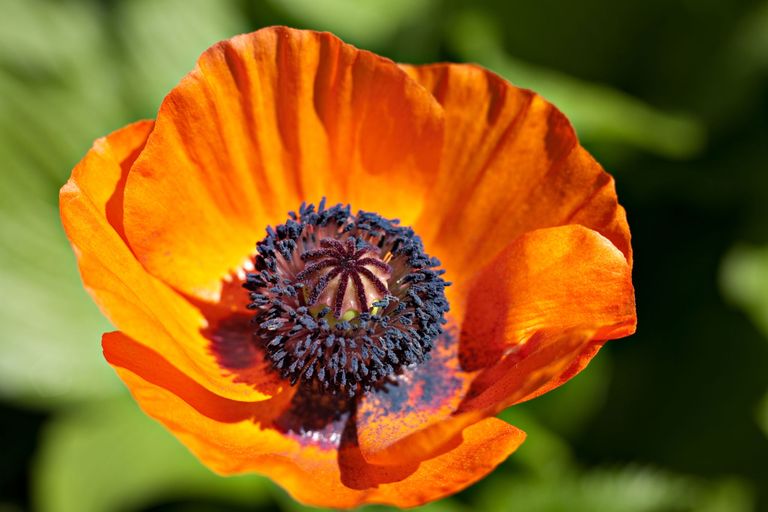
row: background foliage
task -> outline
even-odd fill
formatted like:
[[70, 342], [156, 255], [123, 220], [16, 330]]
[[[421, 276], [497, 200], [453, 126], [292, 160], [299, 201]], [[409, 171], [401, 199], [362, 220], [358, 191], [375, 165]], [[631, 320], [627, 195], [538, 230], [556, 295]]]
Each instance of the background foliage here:
[[529, 433], [528, 442], [489, 478], [457, 496], [424, 508], [429, 511], [733, 511], [768, 510], [768, 84], [768, 4], [763, 0], [631, 0], [627, 2], [543, 0], [461, 2], [457, 0], [110, 0], [0, 0], [0, 395], [0, 511], [83, 512], [140, 511], [301, 510], [283, 492], [259, 477], [218, 478], [206, 470], [167, 432], [141, 413], [101, 357], [98, 339], [109, 326], [82, 290], [72, 255], [58, 221], [57, 191], [94, 139], [138, 118], [152, 118], [164, 94], [191, 68], [198, 54], [216, 40], [271, 24], [329, 30], [355, 44], [403, 62], [474, 61], [495, 70], [515, 84], [535, 89], [559, 106], [574, 123], [585, 145], [616, 177], [620, 196], [628, 211], [634, 238], [639, 330], [631, 339], [610, 343], [584, 373], [563, 388], [502, 415]]

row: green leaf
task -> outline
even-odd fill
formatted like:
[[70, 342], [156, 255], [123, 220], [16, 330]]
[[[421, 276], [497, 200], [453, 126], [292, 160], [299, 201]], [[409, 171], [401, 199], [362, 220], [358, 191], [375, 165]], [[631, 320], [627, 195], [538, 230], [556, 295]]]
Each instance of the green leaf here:
[[[746, 312], [752, 321], [762, 332], [768, 341], [768, 247], [759, 247], [737, 246], [731, 250], [725, 258], [721, 267], [720, 280], [722, 290], [727, 298]], [[757, 407], [756, 419], [763, 430], [768, 436], [768, 393]]]
[[124, 92], [143, 117], [153, 117], [163, 98], [179, 81], [182, 77], [192, 70], [200, 54], [216, 42], [249, 30], [239, 11], [239, 4], [231, 0], [135, 0], [117, 4], [115, 15], [120, 43], [126, 55], [126, 60], [121, 68]]
[[92, 53], [93, 45], [101, 36], [97, 17], [92, 5], [84, 2], [57, 2], [49, 0], [3, 0], [3, 15], [0, 19], [0, 62], [30, 73], [44, 72], [65, 75], [73, 66], [77, 66], [82, 57]]
[[[42, 112], [30, 108], [23, 117], [27, 126], [33, 126], [36, 131], [16, 130], [29, 138], [11, 136], [14, 125], [0, 121], [0, 158], [5, 163], [0, 177], [0, 286], [6, 298], [0, 312], [0, 395], [30, 404], [60, 406], [71, 402], [114, 394], [120, 390], [117, 380], [101, 356], [100, 342], [101, 334], [112, 329], [82, 288], [73, 254], [59, 223], [56, 191], [64, 181], [73, 152], [70, 144], [49, 129], [56, 121], [46, 119]], [[23, 114], [24, 94], [21, 87], [12, 87], [0, 77], [0, 92], [13, 91], [10, 95], [0, 94], [0, 110]], [[39, 149], [43, 139], [46, 143], [46, 151]], [[42, 94], [38, 101], [44, 103], [46, 96]]]
[[542, 424], [535, 415], [530, 413], [524, 404], [509, 408], [498, 415], [499, 418], [524, 431], [527, 435], [525, 442], [521, 445], [508, 461], [507, 463], [523, 467], [526, 473], [544, 476], [559, 475], [572, 469], [575, 463], [571, 449], [565, 441]]
[[766, 436], [768, 436], [768, 394], [767, 392], [758, 406], [757, 413], [757, 418], [758, 422]]
[[[720, 278], [720, 284], [725, 296], [732, 302], [744, 310], [758, 329], [762, 332], [768, 341], [768, 246], [762, 247], [736, 246], [725, 257], [721, 267]], [[768, 393], [757, 406], [756, 421], [768, 436]]]
[[[5, 270], [0, 273], [0, 289], [12, 299], [4, 302], [0, 317], [0, 396], [38, 406], [64, 407], [74, 402], [108, 396], [120, 392], [121, 388], [114, 374], [102, 357], [100, 345], [101, 332], [113, 330], [87, 296], [79, 281], [73, 256], [65, 251], [65, 244], [60, 233], [48, 232], [48, 246], [39, 252], [30, 253], [32, 258], [54, 258], [61, 266], [57, 269], [43, 264], [31, 278], [28, 274], [32, 269], [22, 267], [28, 262], [19, 262], [3, 248], [0, 263]], [[49, 229], [43, 228], [38, 234], [45, 233]], [[4, 236], [9, 230], [2, 229]]]
[[[162, 98], [194, 64], [197, 57], [209, 44], [243, 30], [234, 3], [205, 0], [184, 1], [176, 0], [121, 2], [111, 14], [91, 2], [54, 2], [42, 0], [11, 0], [0, 20], [0, 153], [3, 164], [0, 181], [0, 287], [8, 299], [0, 311], [0, 396], [38, 406], [64, 406], [70, 403], [114, 395], [123, 389], [101, 356], [100, 334], [112, 329], [82, 288], [73, 255], [59, 222], [57, 192], [78, 160], [82, 158], [94, 140], [141, 116], [129, 114], [131, 103], [151, 116]], [[121, 57], [115, 34], [109, 30], [109, 19], [115, 20], [128, 59]]]
[[[118, 79], [114, 70], [117, 65], [109, 53], [111, 49], [99, 10], [93, 4], [82, 2], [53, 2], [41, 0], [11, 0], [5, 7], [10, 8], [10, 15], [2, 17], [0, 24], [0, 47], [13, 49], [6, 54], [0, 53], [0, 150], [5, 158], [2, 178], [9, 186], [2, 189], [17, 194], [17, 181], [48, 177], [53, 186], [49, 191], [55, 191], [65, 180], [71, 167], [79, 160], [95, 138], [118, 128], [127, 119], [123, 101], [118, 91]], [[55, 195], [46, 198], [55, 202]]]
[[[407, 509], [411, 512], [467, 512], [474, 509], [465, 507], [457, 500], [448, 498], [440, 500], [425, 505]], [[288, 512], [333, 512], [333, 509], [318, 508], [302, 505], [294, 501], [283, 491], [275, 486], [276, 494], [276, 500], [279, 502], [281, 510]], [[396, 507], [381, 505], [366, 505], [353, 509], [357, 512], [395, 512], [403, 510]]]
[[40, 450], [33, 470], [33, 499], [39, 512], [108, 512], [142, 508], [160, 500], [181, 499], [211, 499], [240, 504], [259, 504], [265, 500], [265, 489], [270, 485], [265, 478], [254, 475], [221, 478], [205, 468], [163, 427], [142, 413], [137, 404], [128, 399], [119, 399], [89, 405], [55, 417], [42, 433]]
[[768, 247], [759, 247], [737, 246], [730, 251], [723, 261], [720, 278], [721, 286], [727, 298], [747, 312], [754, 323], [768, 338]]
[[[115, 394], [121, 388], [101, 355], [100, 342], [101, 334], [112, 329], [83, 289], [72, 251], [60, 226], [56, 192], [64, 181], [77, 151], [79, 137], [83, 148], [87, 147], [82, 131], [71, 128], [69, 141], [62, 135], [66, 127], [56, 127], [57, 120], [43, 111], [50, 97], [43, 92], [33, 101], [33, 92], [0, 76], [0, 111], [14, 114], [0, 121], [0, 158], [5, 163], [0, 177], [0, 286], [6, 298], [0, 312], [0, 395], [29, 404], [59, 406], [76, 401]], [[13, 120], [20, 121], [30, 130], [15, 130]], [[57, 109], [59, 123], [68, 109]], [[63, 101], [53, 104], [62, 106], [68, 103]], [[45, 151], [40, 148], [45, 140]]]
[[[462, 505], [458, 500], [450, 499], [443, 499], [425, 505], [408, 509], [410, 512], [461, 512], [473, 510]], [[364, 506], [355, 510], [359, 512], [393, 512], [403, 510], [395, 507], [376, 505], [372, 505], [368, 506]], [[315, 509], [307, 509], [311, 510]]]
[[534, 90], [550, 101], [567, 115], [583, 140], [602, 140], [620, 143], [671, 158], [689, 158], [699, 153], [704, 146], [705, 136], [703, 127], [689, 116], [664, 113], [627, 94], [607, 86], [584, 81], [559, 72], [526, 63], [507, 54], [503, 48], [497, 25], [486, 14], [476, 11], [464, 11], [457, 16], [448, 33], [449, 42], [454, 51], [465, 61], [477, 62], [501, 75], [515, 85]]
[[595, 470], [583, 473], [568, 473], [556, 478], [505, 477], [501, 474], [493, 474], [482, 487], [477, 508], [489, 512], [517, 510], [534, 510], [538, 512], [659, 512], [678, 511], [739, 512], [753, 510], [753, 495], [741, 482], [731, 480], [707, 481], [673, 474], [654, 469], [631, 467]]
[[0, 180], [0, 286], [6, 298], [0, 313], [0, 395], [30, 404], [60, 406], [71, 402], [116, 394], [121, 388], [101, 356], [100, 335], [111, 328], [82, 288], [72, 252], [59, 224], [57, 192], [66, 179], [72, 166], [80, 159], [95, 138], [117, 127], [124, 114], [121, 97], [112, 93], [115, 80], [109, 70], [104, 30], [97, 9], [90, 3], [35, 0], [11, 0], [5, 3], [0, 30], [0, 158], [4, 162]]
[[561, 435], [571, 437], [581, 432], [587, 427], [590, 420], [600, 409], [603, 405], [608, 391], [611, 370], [609, 352], [603, 349], [589, 364], [587, 368], [563, 385], [533, 400], [521, 405], [533, 413], [544, 425]]
[[436, 0], [367, 0], [363, 1], [351, 0], [271, 0], [275, 8], [282, 10], [308, 28], [330, 31], [348, 42], [367, 48], [377, 48], [391, 41], [399, 30], [416, 20], [421, 20], [436, 7]]
[[753, 491], [741, 481], [732, 479], [708, 480], [676, 474], [653, 468], [633, 466], [584, 470], [578, 466], [570, 448], [563, 439], [543, 425], [538, 418], [539, 410], [531, 410], [529, 402], [503, 411], [498, 417], [525, 431], [528, 435], [524, 443], [509, 460], [477, 486], [474, 494], [473, 509], [495, 512], [505, 512], [511, 510], [533, 510], [540, 512], [662, 512], [674, 511], [743, 512], [752, 510], [754, 501]]
[[734, 31], [734, 39], [730, 41], [727, 54], [735, 65], [743, 69], [743, 74], [768, 69], [768, 2], [759, 2], [752, 9], [742, 20]]

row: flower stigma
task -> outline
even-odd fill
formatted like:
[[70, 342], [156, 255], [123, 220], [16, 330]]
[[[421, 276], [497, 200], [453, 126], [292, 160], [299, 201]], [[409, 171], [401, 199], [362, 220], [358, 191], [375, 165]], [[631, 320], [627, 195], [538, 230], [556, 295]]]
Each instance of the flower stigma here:
[[439, 260], [425, 254], [421, 240], [412, 229], [373, 213], [360, 211], [352, 216], [349, 205], [326, 208], [324, 199], [318, 206], [302, 204], [298, 212], [291, 212], [285, 224], [267, 228], [267, 236], [256, 245], [255, 272], [249, 273], [243, 286], [249, 291], [250, 302], [247, 307], [254, 311], [255, 340], [262, 345], [274, 369], [292, 383], [350, 397], [370, 390], [389, 377], [427, 360], [435, 340], [442, 332], [449, 306], [443, 289], [450, 284], [443, 280]]
[[[350, 235], [344, 244], [334, 238], [323, 238], [320, 242], [320, 248], [303, 252], [300, 257], [305, 262], [313, 262], [305, 267], [296, 277], [304, 286], [307, 302], [311, 305], [324, 304], [332, 308], [334, 318], [339, 319], [350, 320], [355, 317], [355, 313], [369, 312], [369, 302], [382, 299], [388, 295], [388, 288], [383, 280], [391, 276], [391, 267], [370, 253], [377, 253], [377, 249]], [[336, 285], [330, 285], [334, 280]]]

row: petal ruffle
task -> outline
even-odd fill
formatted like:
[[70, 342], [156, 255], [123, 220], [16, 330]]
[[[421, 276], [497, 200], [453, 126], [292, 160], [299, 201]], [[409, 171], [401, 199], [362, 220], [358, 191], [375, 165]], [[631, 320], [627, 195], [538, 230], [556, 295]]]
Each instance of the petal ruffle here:
[[156, 354], [119, 333], [112, 333], [104, 336], [105, 355], [118, 372], [144, 410], [171, 430], [205, 463], [220, 473], [227, 474], [255, 471], [270, 476], [299, 501], [317, 506], [347, 508], [366, 503], [384, 503], [403, 507], [416, 506], [455, 492], [475, 482], [492, 470], [522, 443], [524, 435], [521, 431], [495, 418], [488, 418], [459, 431], [450, 442], [451, 447], [439, 455], [419, 463], [387, 466], [375, 466], [365, 461], [355, 441], [354, 422], [347, 423], [338, 448], [304, 441], [292, 433], [278, 430], [275, 421], [287, 404], [283, 396], [256, 403], [239, 402], [220, 397], [201, 387]]
[[460, 340], [460, 356], [464, 370], [474, 370], [472, 384], [460, 403], [450, 415], [392, 441], [379, 457], [386, 455], [392, 460], [416, 453], [434, 453], [445, 449], [457, 432], [512, 405], [538, 396], [564, 383], [584, 368], [606, 340], [626, 336], [634, 332], [636, 321], [631, 269], [623, 254], [601, 235], [582, 226], [572, 225], [537, 230], [520, 237], [491, 262], [472, 284]]
[[529, 232], [508, 246], [477, 278], [469, 295], [467, 313], [462, 329], [460, 354], [466, 368], [486, 368], [475, 380], [461, 410], [490, 408], [496, 411], [544, 393], [568, 380], [585, 367], [606, 340], [620, 338], [634, 333], [636, 326], [635, 304], [630, 265], [623, 254], [605, 237], [578, 224]]
[[581, 371], [602, 346], [606, 340], [596, 339], [596, 331], [576, 329], [565, 330], [549, 329], [539, 331], [526, 342], [527, 348], [504, 358], [478, 375], [459, 409], [459, 415], [480, 411], [485, 415], [495, 414], [508, 407], [539, 396], [569, 380]]
[[268, 225], [284, 221], [288, 211], [296, 209], [301, 201], [318, 202], [324, 195], [330, 202], [350, 202], [355, 209], [367, 209], [412, 223], [423, 208], [427, 190], [437, 175], [442, 141], [442, 111], [432, 96], [390, 61], [343, 43], [331, 34], [272, 27], [218, 43], [202, 55], [197, 66], [167, 97], [160, 108], [154, 132], [130, 173], [125, 192], [125, 226], [130, 245], [143, 265], [154, 275], [185, 292], [210, 300], [217, 300], [224, 277], [241, 267]]
[[413, 433], [389, 447], [385, 453], [394, 460], [397, 456], [406, 456], [415, 450], [421, 453], [439, 453], [451, 447], [457, 433], [476, 423], [495, 415], [507, 407], [539, 395], [567, 381], [581, 371], [604, 343], [593, 339], [594, 332], [574, 330], [565, 332], [548, 330], [540, 332], [527, 343], [533, 349], [525, 355], [508, 356], [478, 375], [468, 393], [455, 413], [445, 419]]
[[163, 354], [196, 381], [224, 396], [258, 401], [269, 396], [276, 386], [269, 374], [251, 375], [250, 382], [236, 382], [237, 375], [225, 375], [212, 353], [211, 341], [203, 334], [207, 324], [201, 312], [162, 282], [148, 274], [128, 248], [122, 236], [122, 186], [129, 169], [153, 128], [153, 122], [138, 122], [96, 141], [93, 147], [75, 168], [70, 179], [60, 191], [60, 207], [63, 224], [77, 256], [80, 272], [85, 286], [111, 322], [129, 335]]
[[467, 299], [467, 311], [462, 324], [460, 356], [464, 369], [475, 370], [489, 366], [515, 351], [526, 352], [525, 343], [540, 331], [594, 330], [596, 339], [603, 340], [619, 338], [634, 333], [636, 321], [633, 286], [631, 280], [631, 268], [624, 255], [607, 239], [598, 233], [578, 224], [532, 231], [520, 237], [503, 250], [473, 281]]
[[485, 266], [509, 243], [525, 232], [540, 228], [579, 223], [597, 231], [610, 240], [631, 261], [630, 236], [623, 209], [618, 205], [613, 180], [579, 144], [573, 129], [563, 114], [535, 93], [515, 87], [493, 73], [473, 65], [438, 64], [418, 67], [404, 66], [405, 70], [431, 92], [443, 107], [445, 115], [445, 137], [440, 174], [433, 188], [433, 199], [416, 226], [429, 252], [439, 257], [455, 286], [448, 290], [453, 312], [461, 314], [465, 305], [466, 283], [473, 272]]

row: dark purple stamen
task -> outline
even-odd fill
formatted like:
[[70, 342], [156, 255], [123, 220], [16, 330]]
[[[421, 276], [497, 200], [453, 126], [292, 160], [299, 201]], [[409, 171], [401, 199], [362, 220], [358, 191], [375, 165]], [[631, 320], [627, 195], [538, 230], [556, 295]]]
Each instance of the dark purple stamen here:
[[[257, 244], [256, 271], [248, 275], [244, 287], [251, 293], [248, 308], [254, 311], [255, 340], [263, 346], [275, 370], [291, 382], [351, 397], [371, 389], [386, 378], [427, 359], [435, 339], [441, 334], [448, 306], [444, 291], [448, 284], [442, 278], [439, 261], [425, 254], [420, 240], [411, 229], [372, 213], [362, 211], [352, 216], [349, 206], [338, 205], [326, 209], [323, 200], [317, 209], [312, 205], [302, 205], [297, 213], [290, 212], [287, 223], [267, 229], [267, 236]], [[360, 313], [347, 321], [344, 313], [348, 290], [352, 293]]]

